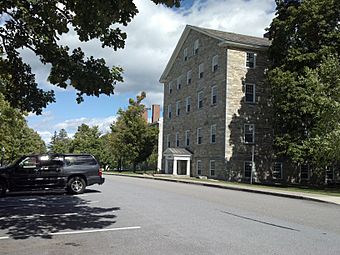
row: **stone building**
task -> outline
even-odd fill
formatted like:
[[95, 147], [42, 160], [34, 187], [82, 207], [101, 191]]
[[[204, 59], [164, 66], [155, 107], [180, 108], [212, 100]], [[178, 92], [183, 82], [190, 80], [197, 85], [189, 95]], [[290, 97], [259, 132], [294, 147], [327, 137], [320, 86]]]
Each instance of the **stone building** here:
[[268, 98], [269, 91], [264, 83], [264, 73], [268, 64], [266, 52], [270, 44], [269, 39], [224, 32], [187, 25], [159, 81], [164, 84], [163, 125], [163, 158], [162, 167], [166, 173], [196, 176], [206, 176], [210, 178], [237, 180], [259, 180], [275, 178], [282, 178], [282, 163], [272, 160], [272, 149], [273, 133], [271, 125], [271, 116]]

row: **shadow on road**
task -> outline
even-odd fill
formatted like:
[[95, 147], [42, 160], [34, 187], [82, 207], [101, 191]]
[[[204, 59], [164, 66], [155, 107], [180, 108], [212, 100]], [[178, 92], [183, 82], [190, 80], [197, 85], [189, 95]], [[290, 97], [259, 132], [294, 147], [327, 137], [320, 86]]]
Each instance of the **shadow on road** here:
[[76, 231], [92, 229], [101, 229], [109, 226], [115, 223], [115, 211], [120, 210], [119, 207], [104, 208], [93, 206], [91, 201], [83, 199], [82, 197], [74, 196], [50, 194], [38, 195], [34, 194], [29, 196], [13, 196], [0, 199], [0, 230], [5, 230], [8, 237], [15, 239], [26, 239], [32, 236], [38, 236], [44, 238], [52, 238], [51, 233], [66, 231]]

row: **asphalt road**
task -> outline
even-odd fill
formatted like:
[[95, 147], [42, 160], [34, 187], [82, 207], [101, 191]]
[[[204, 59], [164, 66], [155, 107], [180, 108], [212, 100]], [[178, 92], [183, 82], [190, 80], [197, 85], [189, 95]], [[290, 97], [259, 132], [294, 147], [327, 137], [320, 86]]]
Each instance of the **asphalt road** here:
[[101, 186], [90, 186], [85, 194], [77, 196], [71, 196], [58, 192], [11, 195], [0, 199], [0, 255], [31, 254], [139, 254], [288, 254], [340, 254], [340, 206], [330, 204], [251, 193], [161, 181], [112, 176], [106, 176], [106, 183]]

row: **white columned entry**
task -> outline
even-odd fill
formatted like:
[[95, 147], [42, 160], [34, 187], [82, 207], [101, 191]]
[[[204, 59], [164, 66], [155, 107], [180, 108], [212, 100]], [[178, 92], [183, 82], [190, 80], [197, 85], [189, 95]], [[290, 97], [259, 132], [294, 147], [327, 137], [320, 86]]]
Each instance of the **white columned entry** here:
[[174, 157], [173, 168], [173, 175], [177, 175], [177, 159], [178, 158]]
[[189, 176], [190, 176], [190, 160], [189, 158], [186, 162], [186, 175]]

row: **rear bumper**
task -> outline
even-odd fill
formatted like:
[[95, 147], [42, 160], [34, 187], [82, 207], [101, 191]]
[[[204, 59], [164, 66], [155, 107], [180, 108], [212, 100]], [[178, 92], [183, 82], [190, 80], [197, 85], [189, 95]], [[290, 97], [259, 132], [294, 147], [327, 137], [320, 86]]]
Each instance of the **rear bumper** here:
[[105, 178], [98, 176], [94, 176], [96, 177], [89, 177], [87, 181], [87, 186], [94, 185], [92, 184], [97, 184], [101, 185], [105, 182]]

